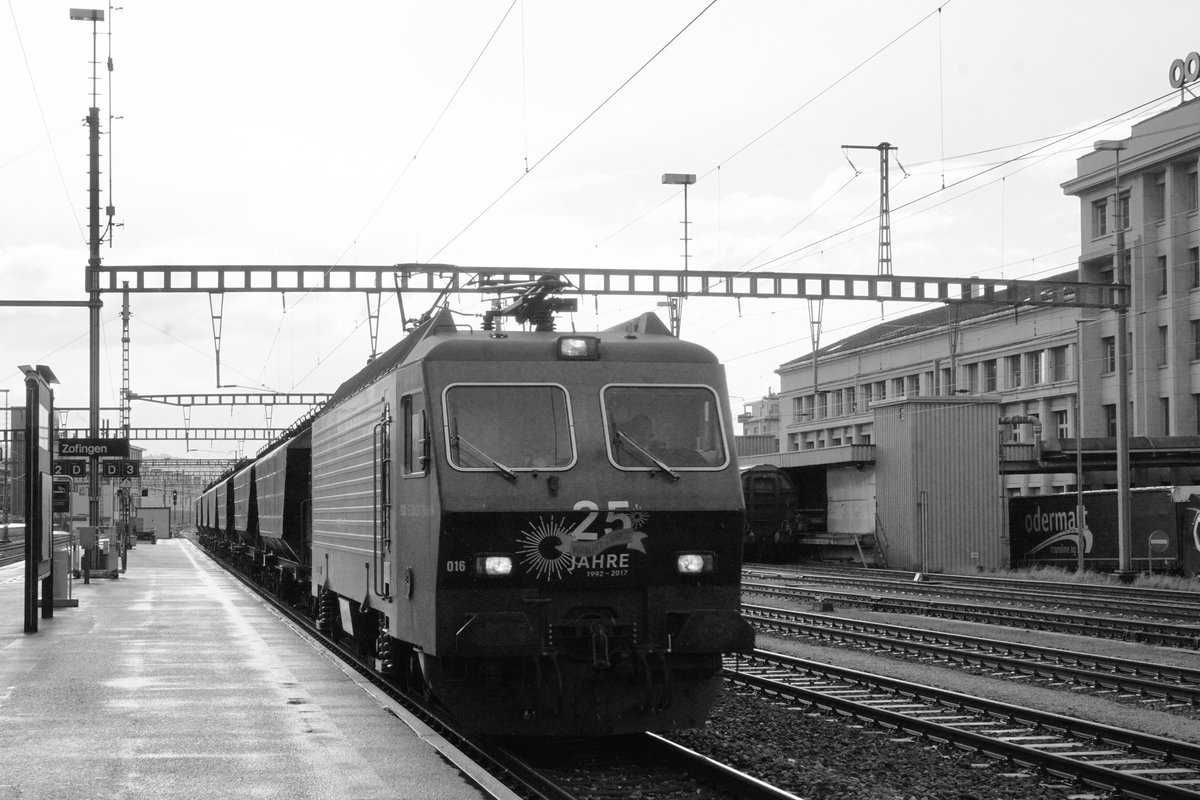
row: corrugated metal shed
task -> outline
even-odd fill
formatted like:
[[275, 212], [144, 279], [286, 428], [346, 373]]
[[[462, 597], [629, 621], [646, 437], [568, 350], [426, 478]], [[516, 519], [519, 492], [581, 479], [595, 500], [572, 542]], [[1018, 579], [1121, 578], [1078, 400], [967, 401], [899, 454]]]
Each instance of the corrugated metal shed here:
[[876, 447], [877, 506], [880, 546], [884, 548], [889, 567], [926, 572], [968, 572], [1008, 567], [1008, 548], [999, 468], [998, 401], [985, 398], [920, 397], [875, 405], [874, 439]]
[[754, 456], [777, 453], [780, 449], [778, 436], [771, 434], [755, 434], [751, 435], [741, 435], [735, 436], [735, 442], [736, 452], [739, 457], [748, 456]]

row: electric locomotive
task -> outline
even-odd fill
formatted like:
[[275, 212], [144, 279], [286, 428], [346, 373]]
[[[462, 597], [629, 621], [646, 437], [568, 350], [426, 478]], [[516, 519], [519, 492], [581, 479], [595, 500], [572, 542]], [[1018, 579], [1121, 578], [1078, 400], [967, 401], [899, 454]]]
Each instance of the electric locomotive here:
[[[440, 701], [465, 726], [485, 735], [598, 735], [702, 725], [720, 691], [722, 653], [751, 651], [754, 632], [739, 614], [743, 505], [722, 368], [710, 351], [678, 339], [652, 314], [610, 331], [582, 335], [555, 332], [544, 315], [533, 331], [464, 330], [443, 309], [341, 386], [306, 429], [310, 475], [306, 511], [290, 523], [308, 541], [279, 532], [260, 558], [268, 570], [278, 557], [308, 572], [312, 612], [329, 636], [352, 638], [378, 669]], [[257, 525], [262, 532], [290, 527], [259, 508]], [[278, 473], [258, 462], [257, 475]]]

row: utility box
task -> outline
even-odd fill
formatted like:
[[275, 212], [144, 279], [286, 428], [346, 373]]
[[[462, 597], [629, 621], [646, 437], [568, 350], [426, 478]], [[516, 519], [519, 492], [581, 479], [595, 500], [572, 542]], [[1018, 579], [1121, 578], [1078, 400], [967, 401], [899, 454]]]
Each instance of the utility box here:
[[88, 577], [100, 577], [117, 578], [120, 570], [120, 540], [113, 529], [108, 527], [85, 527], [79, 529], [80, 546], [91, 552], [91, 564], [87, 571]]
[[54, 607], [75, 607], [79, 606], [79, 600], [72, 597], [71, 586], [71, 568], [72, 554], [69, 546], [65, 547], [56, 547], [53, 553]]

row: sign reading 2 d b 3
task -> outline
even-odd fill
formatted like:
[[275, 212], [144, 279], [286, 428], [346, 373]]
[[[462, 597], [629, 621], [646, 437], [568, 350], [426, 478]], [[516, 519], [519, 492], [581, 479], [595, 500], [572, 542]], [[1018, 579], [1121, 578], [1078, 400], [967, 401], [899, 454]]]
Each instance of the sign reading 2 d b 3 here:
[[85, 457], [96, 456], [104, 458], [129, 458], [130, 453], [129, 438], [60, 438], [58, 442], [58, 457]]

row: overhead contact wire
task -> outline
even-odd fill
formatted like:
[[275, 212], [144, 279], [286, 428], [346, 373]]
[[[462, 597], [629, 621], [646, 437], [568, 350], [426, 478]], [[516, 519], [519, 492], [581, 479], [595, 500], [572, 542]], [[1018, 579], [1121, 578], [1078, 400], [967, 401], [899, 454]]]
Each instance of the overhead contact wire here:
[[535, 169], [554, 153], [568, 140], [607, 105], [627, 86], [700, 19], [718, 0], [712, 0], [701, 11], [646, 61], [639, 67], [564, 136], [531, 165], [517, 178], [457, 233], [430, 256], [429, 260], [433, 261], [501, 201]]

